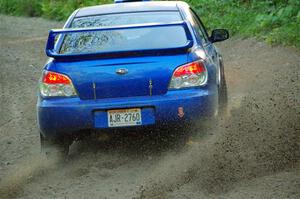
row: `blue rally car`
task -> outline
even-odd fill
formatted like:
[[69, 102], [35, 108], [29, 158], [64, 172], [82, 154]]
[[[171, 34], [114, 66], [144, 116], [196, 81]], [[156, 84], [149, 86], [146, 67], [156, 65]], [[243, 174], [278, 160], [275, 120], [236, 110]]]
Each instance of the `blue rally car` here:
[[67, 153], [74, 138], [83, 132], [105, 129], [126, 128], [154, 126], [152, 127], [183, 125], [187, 122], [200, 121], [206, 117], [211, 117], [217, 113], [221, 103], [225, 103], [227, 95], [222, 57], [213, 43], [225, 40], [229, 37], [228, 31], [224, 29], [215, 29], [209, 36], [199, 17], [187, 3], [178, 1], [131, 2], [122, 0], [116, 0], [115, 4], [87, 7], [76, 10], [69, 18], [62, 29], [50, 30], [46, 48], [46, 53], [50, 60], [45, 64], [39, 86], [39, 94], [37, 106], [38, 123], [40, 131], [42, 149], [46, 150], [50, 146], [57, 146], [63, 153]]

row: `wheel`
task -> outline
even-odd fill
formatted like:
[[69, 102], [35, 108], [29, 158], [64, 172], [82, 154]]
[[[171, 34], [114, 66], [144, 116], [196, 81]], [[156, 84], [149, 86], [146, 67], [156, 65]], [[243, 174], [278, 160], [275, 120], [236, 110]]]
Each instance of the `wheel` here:
[[52, 138], [48, 138], [43, 135], [40, 132], [40, 137], [41, 151], [44, 155], [45, 154], [47, 159], [59, 160], [66, 159], [66, 156], [67, 158], [69, 152], [69, 148], [72, 143], [72, 141], [69, 137], [63, 136], [65, 137]]
[[227, 87], [225, 76], [223, 64], [221, 64], [220, 73], [220, 82], [218, 86], [218, 114], [224, 114], [226, 112], [227, 104], [228, 100]]

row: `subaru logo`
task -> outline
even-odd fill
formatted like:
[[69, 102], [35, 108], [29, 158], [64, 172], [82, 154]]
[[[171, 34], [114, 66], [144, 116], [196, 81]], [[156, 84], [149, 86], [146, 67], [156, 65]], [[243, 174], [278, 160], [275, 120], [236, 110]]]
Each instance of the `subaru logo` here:
[[122, 75], [127, 74], [128, 73], [128, 69], [122, 68], [118, 69], [116, 71], [117, 74]]

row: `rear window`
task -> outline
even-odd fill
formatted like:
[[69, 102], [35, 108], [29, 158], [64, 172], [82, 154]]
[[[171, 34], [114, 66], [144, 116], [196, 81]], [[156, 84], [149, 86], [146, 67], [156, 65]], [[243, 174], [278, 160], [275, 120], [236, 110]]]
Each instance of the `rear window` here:
[[146, 23], [166, 23], [174, 21], [181, 21], [182, 19], [179, 12], [172, 11], [174, 12], [148, 12], [130, 13], [112, 14], [86, 17], [76, 18], [73, 21], [71, 25], [72, 28], [97, 27], [111, 26], [130, 25]]
[[[142, 50], [168, 48], [174, 48], [184, 46], [187, 42], [186, 32], [182, 26], [167, 26], [165, 27], [152, 27], [132, 29], [128, 29], [104, 31], [90, 32], [72, 33], [64, 34], [64, 40], [60, 49], [60, 54], [76, 54], [85, 53], [106, 52], [121, 51]], [[181, 15], [177, 12], [140, 12], [142, 13], [137, 13], [115, 14], [75, 18], [71, 24], [71, 28], [84, 28], [97, 27], [114, 26], [131, 25], [147, 23], [166, 23], [178, 21], [182, 21]]]

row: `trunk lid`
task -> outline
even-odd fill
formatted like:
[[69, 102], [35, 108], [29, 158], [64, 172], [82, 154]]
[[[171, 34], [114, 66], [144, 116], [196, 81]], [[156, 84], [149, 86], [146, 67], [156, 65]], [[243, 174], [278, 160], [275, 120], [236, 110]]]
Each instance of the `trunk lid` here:
[[[71, 79], [77, 91], [79, 96], [82, 100], [125, 97], [143, 96], [158, 95], [162, 95], [166, 93], [168, 89], [170, 79], [175, 68], [186, 63], [187, 61], [187, 54], [178, 54], [180, 55], [175, 55], [139, 57], [116, 58], [112, 59], [92, 60], [65, 62], [55, 62], [55, 71], [61, 73], [68, 75]], [[117, 74], [125, 71], [126, 74]]]

